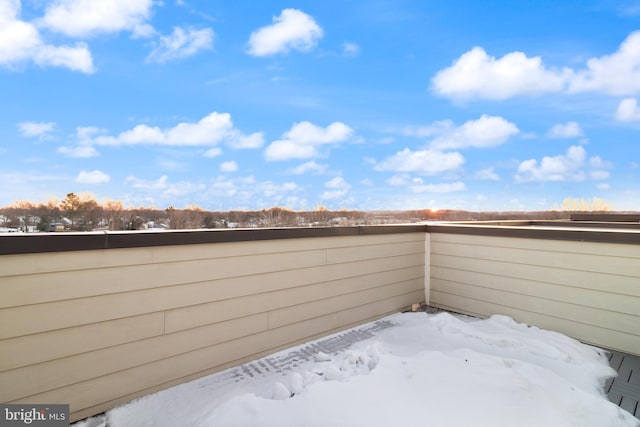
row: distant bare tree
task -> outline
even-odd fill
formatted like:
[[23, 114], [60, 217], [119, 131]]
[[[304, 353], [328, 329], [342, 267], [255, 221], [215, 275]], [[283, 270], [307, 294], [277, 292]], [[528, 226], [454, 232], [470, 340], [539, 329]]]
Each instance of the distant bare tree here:
[[554, 210], [570, 211], [577, 212], [593, 211], [602, 212], [608, 212], [612, 210], [612, 208], [607, 202], [600, 198], [594, 197], [592, 200], [565, 198], [560, 208], [558, 210], [555, 205]]
[[10, 207], [14, 210], [14, 214], [19, 222], [19, 226], [24, 232], [28, 232], [30, 228], [34, 226], [36, 222], [34, 217], [35, 211], [35, 206], [31, 202], [27, 201], [14, 201]]
[[82, 200], [81, 210], [82, 218], [83, 222], [82, 227], [83, 230], [88, 231], [98, 228], [103, 221], [104, 215], [104, 211], [102, 206], [93, 198], [89, 198], [85, 196], [84, 200]]
[[71, 228], [74, 229], [81, 213], [82, 203], [78, 195], [72, 192], [66, 195], [65, 199], [60, 202], [60, 208], [68, 219], [71, 221]]
[[202, 228], [204, 214], [204, 210], [194, 203], [185, 207], [183, 211], [184, 221], [184, 228], [195, 229]]
[[103, 210], [105, 215], [105, 219], [108, 224], [109, 230], [123, 230], [123, 216], [124, 206], [122, 201], [118, 200], [113, 200], [107, 199], [103, 204]]

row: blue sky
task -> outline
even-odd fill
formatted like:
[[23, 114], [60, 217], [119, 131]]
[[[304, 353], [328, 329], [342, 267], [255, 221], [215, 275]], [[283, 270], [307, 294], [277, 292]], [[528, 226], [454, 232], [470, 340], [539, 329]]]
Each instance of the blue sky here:
[[98, 200], [117, 199], [129, 206], [182, 207], [193, 204], [212, 210], [253, 209], [283, 206], [298, 210], [322, 205], [332, 209], [394, 209], [543, 210], [561, 204], [564, 198], [602, 198], [616, 210], [640, 210], [640, 1], [421, 1], [417, 0], [325, 1], [56, 0], [0, 0], [0, 178], [3, 183], [0, 206], [16, 200], [44, 201], [71, 192], [92, 192]]

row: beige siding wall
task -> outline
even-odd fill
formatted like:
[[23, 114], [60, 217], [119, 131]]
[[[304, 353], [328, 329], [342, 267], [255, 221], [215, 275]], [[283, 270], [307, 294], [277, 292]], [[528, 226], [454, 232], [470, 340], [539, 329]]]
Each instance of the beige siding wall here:
[[430, 300], [432, 305], [464, 313], [485, 317], [498, 313], [511, 316], [517, 320], [564, 333], [582, 341], [609, 348], [640, 355], [640, 246], [635, 245], [496, 237], [432, 233], [430, 237]]
[[402, 233], [392, 234], [278, 240], [0, 256], [0, 403], [70, 403], [73, 420], [97, 413], [141, 395], [208, 374], [286, 347], [393, 312], [425, 299], [425, 233]]

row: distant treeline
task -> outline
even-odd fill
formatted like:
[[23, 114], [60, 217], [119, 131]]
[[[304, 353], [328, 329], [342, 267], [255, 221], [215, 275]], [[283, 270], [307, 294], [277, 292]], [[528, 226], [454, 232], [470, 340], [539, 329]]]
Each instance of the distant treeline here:
[[434, 210], [430, 209], [395, 211], [330, 210], [321, 206], [309, 211], [296, 211], [282, 207], [257, 210], [208, 211], [194, 205], [181, 209], [170, 207], [163, 209], [141, 207], [137, 208], [125, 208], [122, 202], [109, 200], [99, 204], [91, 195], [70, 193], [62, 201], [52, 200], [42, 203], [19, 201], [0, 209], [0, 227], [5, 231], [79, 231], [114, 230], [171, 229], [289, 227], [340, 226], [412, 223], [429, 220], [456, 221], [527, 220], [548, 220], [569, 219], [572, 211], [560, 209], [556, 210], [527, 212], [518, 211], [500, 212], [478, 212], [458, 210]]

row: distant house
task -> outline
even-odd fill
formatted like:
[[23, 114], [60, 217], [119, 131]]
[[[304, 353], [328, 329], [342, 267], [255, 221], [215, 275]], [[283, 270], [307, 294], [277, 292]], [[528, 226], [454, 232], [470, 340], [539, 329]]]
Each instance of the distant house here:
[[48, 227], [47, 231], [50, 232], [60, 232], [65, 230], [65, 224], [62, 222], [51, 222]]

